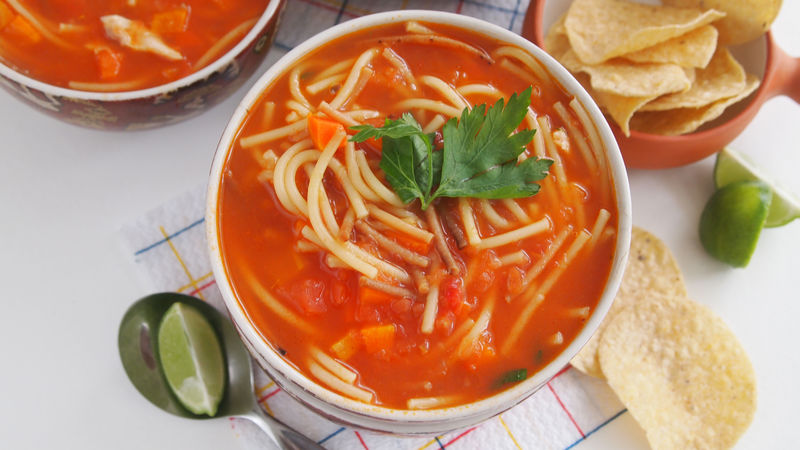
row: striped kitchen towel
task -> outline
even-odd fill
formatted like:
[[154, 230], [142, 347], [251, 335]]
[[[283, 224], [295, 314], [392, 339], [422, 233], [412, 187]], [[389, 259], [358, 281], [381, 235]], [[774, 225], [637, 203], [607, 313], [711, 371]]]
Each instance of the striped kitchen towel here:
[[[433, 438], [412, 438], [387, 436], [341, 427], [309, 411], [276, 386], [259, 368], [255, 369], [255, 394], [264, 410], [331, 449], [436, 449], [448, 448], [473, 449], [567, 449], [574, 446], [625, 412], [624, 408], [605, 382], [584, 375], [568, 366], [533, 396], [501, 415], [480, 425]], [[179, 292], [198, 297], [224, 311], [221, 295], [215, 284], [208, 256], [205, 235], [205, 187], [202, 186], [164, 204], [122, 228], [121, 237], [147, 292]], [[241, 440], [242, 448], [270, 448], [266, 439], [256, 427], [245, 420], [231, 419], [231, 426], [237, 439]]]

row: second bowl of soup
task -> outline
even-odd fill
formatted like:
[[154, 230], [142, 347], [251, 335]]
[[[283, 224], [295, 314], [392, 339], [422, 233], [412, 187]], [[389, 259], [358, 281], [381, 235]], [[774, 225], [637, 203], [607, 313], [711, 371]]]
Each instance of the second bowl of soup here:
[[[375, 14], [351, 21], [320, 33], [285, 56], [257, 82], [230, 120], [214, 158], [208, 194], [207, 231], [214, 274], [233, 319], [255, 359], [283, 389], [312, 409], [339, 422], [363, 428], [403, 434], [440, 433], [486, 420], [526, 398], [559, 371], [589, 338], [613, 300], [626, 259], [630, 233], [630, 203], [626, 176], [617, 145], [599, 110], [575, 80], [546, 54], [516, 34], [480, 20], [424, 10]], [[548, 169], [537, 190], [521, 173], [533, 167]]]
[[197, 0], [113, 0], [98, 2], [83, 0], [57, 1], [0, 0], [0, 84], [21, 100], [56, 118], [85, 127], [113, 130], [133, 130], [166, 125], [194, 116], [226, 98], [245, 82], [263, 60], [270, 47], [285, 0], [231, 0], [210, 2]]

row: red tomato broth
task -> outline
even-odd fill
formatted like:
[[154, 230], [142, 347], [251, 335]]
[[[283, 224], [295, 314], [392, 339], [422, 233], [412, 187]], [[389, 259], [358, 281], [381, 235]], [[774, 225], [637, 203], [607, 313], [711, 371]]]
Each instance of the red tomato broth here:
[[[53, 85], [83, 90], [88, 90], [76, 84], [98, 85], [98, 90], [112, 91], [148, 88], [172, 82], [201, 69], [195, 63], [217, 42], [245, 22], [254, 22], [265, 10], [269, 0], [229, 0], [225, 2], [210, 2], [198, 0], [137, 0], [135, 6], [129, 6], [127, 0], [112, 0], [101, 2], [82, 0], [16, 0], [63, 44], [58, 44], [34, 29], [32, 35], [39, 38], [19, 39], [10, 27], [0, 22], [0, 61], [27, 76]], [[127, 47], [106, 34], [101, 17], [115, 14], [140, 23], [153, 32], [168, 46], [183, 55], [181, 60], [170, 60], [160, 55]], [[216, 59], [232, 48], [247, 34], [248, 28], [218, 50], [204, 66]], [[22, 21], [30, 23], [4, 1], [0, 0], [0, 9], [8, 10]], [[105, 71], [110, 54], [118, 68], [116, 73]], [[171, 14], [184, 14], [183, 20]]]
[[[462, 299], [445, 288], [439, 293], [437, 318], [431, 335], [419, 332], [424, 293], [409, 302], [404, 299], [360, 301], [357, 272], [349, 269], [331, 269], [325, 263], [325, 252], [300, 253], [293, 247], [305, 220], [283, 209], [271, 184], [256, 181], [263, 168], [257, 161], [259, 154], [272, 148], [278, 155], [300, 138], [293, 138], [245, 149], [237, 139], [227, 160], [220, 190], [218, 230], [224, 264], [239, 302], [263, 337], [300, 371], [308, 375], [309, 343], [329, 354], [332, 345], [366, 327], [395, 324], [394, 340], [387, 349], [366, 351], [363, 342], [351, 357], [338, 360], [358, 374], [357, 385], [375, 394], [374, 403], [404, 410], [410, 398], [454, 396], [450, 406], [480, 400], [512, 385], [498, 383], [507, 372], [525, 368], [529, 377], [550, 362], [576, 337], [588, 318], [571, 315], [570, 310], [587, 307], [595, 309], [609, 275], [614, 254], [614, 239], [599, 239], [589, 254], [579, 253], [540, 305], [509, 354], [502, 354], [499, 347], [529, 299], [505, 300], [509, 274], [515, 265], [492, 269], [483, 260], [483, 280], [457, 283], [442, 271], [443, 286], [460, 285]], [[449, 50], [451, 55], [431, 57], [429, 45], [394, 43], [384, 37], [404, 34], [403, 23], [346, 36], [301, 59], [306, 65], [299, 78], [308, 78], [342, 60], [356, 57], [380, 40], [402, 56], [413, 73], [432, 74], [453, 85], [488, 83], [508, 94], [525, 90], [529, 83], [474, 55], [465, 55], [465, 51]], [[521, 269], [526, 271], [542, 256], [560, 230], [575, 222], [575, 213], [569, 205], [553, 204], [544, 190], [555, 188], [553, 170], [537, 196], [516, 200], [527, 211], [531, 204], [550, 214], [551, 230], [492, 250], [497, 256], [524, 249], [533, 260]], [[617, 210], [612, 195], [601, 196], [596, 186], [605, 182], [611, 192], [608, 174], [592, 173], [573, 144], [569, 154], [560, 154], [569, 180], [584, 187], [588, 194], [583, 203], [588, 230], [602, 207], [612, 214], [606, 228], [617, 230]], [[387, 92], [387, 86], [402, 83], [385, 60], [376, 56], [370, 64], [375, 72], [393, 80], [390, 84], [380, 77], [370, 81], [352, 102], [365, 109], [375, 109], [385, 116], [397, 117], [404, 112], [392, 106], [403, 97], [400, 89]], [[290, 69], [265, 90], [239, 130], [239, 138], [264, 132], [263, 103], [275, 102], [275, 119], [283, 126], [283, 117], [292, 112], [284, 105], [292, 97], [287, 86]], [[441, 347], [464, 320], [476, 320], [490, 295], [496, 296], [494, 314], [469, 358], [453, 361], [454, 348]], [[312, 334], [301, 333], [264, 305], [246, 279], [251, 272], [277, 299], [315, 327]], [[550, 105], [557, 101], [567, 104], [571, 98], [556, 84], [535, 88], [531, 106], [538, 115], [548, 115], [553, 131], [564, 126]], [[490, 52], [502, 44], [462, 30], [431, 24], [435, 30]], [[310, 280], [324, 284], [324, 311], [303, 306], [302, 289], [296, 289]], [[329, 170], [323, 184], [333, 199], [337, 221], [341, 224], [348, 202]], [[448, 243], [463, 269], [487, 255], [468, 247], [459, 252], [453, 235], [447, 234]], [[539, 283], [560, 264], [559, 258], [573, 240], [571, 236], [533, 283]], [[496, 233], [492, 225], [480, 214], [475, 214], [476, 225], [484, 237]], [[304, 92], [312, 105], [333, 98], [336, 88], [314, 95]], [[442, 216], [453, 213], [457, 200], [444, 198], [439, 204]], [[360, 144], [373, 164], [380, 160], [379, 150]], [[306, 192], [308, 177], [301, 169], [296, 180], [301, 192]], [[497, 210], [504, 218], [519, 226], [513, 214], [498, 205]], [[440, 98], [437, 93], [420, 84], [425, 98]], [[564, 340], [560, 345], [550, 342], [559, 331]], [[494, 103], [490, 97], [480, 96], [478, 103]], [[359, 236], [355, 242], [369, 243], [369, 239]], [[410, 208], [421, 216], [417, 202]], [[477, 292], [469, 291], [482, 283]]]

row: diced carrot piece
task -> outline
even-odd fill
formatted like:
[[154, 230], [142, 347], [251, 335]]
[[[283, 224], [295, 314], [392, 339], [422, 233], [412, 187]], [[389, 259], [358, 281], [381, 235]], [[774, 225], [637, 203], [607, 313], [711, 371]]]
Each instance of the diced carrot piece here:
[[361, 348], [362, 344], [361, 335], [358, 331], [352, 330], [348, 334], [332, 345], [331, 350], [339, 359], [346, 361]]
[[402, 246], [421, 255], [427, 255], [429, 252], [433, 241], [427, 243], [423, 241], [414, 238], [404, 233], [393, 231], [395, 230], [383, 230], [382, 232], [387, 236]]
[[19, 39], [23, 39], [29, 44], [36, 44], [42, 40], [42, 34], [32, 26], [29, 21], [18, 14], [6, 27], [4, 31], [9, 34]]
[[[308, 114], [308, 130], [313, 143], [319, 150], [323, 150], [334, 135], [340, 130], [344, 130], [344, 127], [341, 123], [327, 119], [321, 117], [313, 114]], [[343, 141], [339, 148], [344, 148], [344, 143]]]
[[122, 55], [113, 51], [106, 47], [97, 47], [94, 52], [97, 65], [99, 70], [101, 80], [108, 80], [116, 78], [119, 74], [121, 66]]
[[185, 31], [188, 25], [189, 10], [185, 7], [181, 7], [173, 10], [156, 13], [152, 18], [150, 27], [152, 31], [158, 34], [167, 33], [177, 33]]
[[375, 353], [384, 350], [389, 350], [392, 346], [394, 342], [396, 328], [394, 324], [387, 324], [385, 325], [372, 326], [361, 329], [361, 334], [366, 350], [370, 353]]
[[7, 4], [1, 0], [0, 1], [0, 30], [6, 27], [14, 18], [15, 14]]
[[361, 304], [381, 304], [388, 303], [395, 298], [391, 295], [382, 291], [377, 290], [368, 286], [359, 286], [359, 300]]

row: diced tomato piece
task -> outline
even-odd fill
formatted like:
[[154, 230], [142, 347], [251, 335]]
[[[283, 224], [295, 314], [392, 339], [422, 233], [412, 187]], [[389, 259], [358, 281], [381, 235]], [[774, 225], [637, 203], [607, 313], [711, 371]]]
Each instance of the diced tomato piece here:
[[[337, 132], [344, 130], [344, 126], [340, 123], [332, 120], [323, 118], [317, 115], [309, 114], [308, 117], [308, 130], [312, 141], [317, 148], [322, 151]], [[339, 147], [340, 148], [344, 148], [344, 140]]]
[[319, 314], [327, 311], [328, 307], [325, 298], [325, 285], [321, 280], [313, 279], [305, 279], [293, 285], [291, 289], [291, 294], [292, 298], [306, 314]]
[[384, 350], [389, 351], [394, 343], [396, 329], [394, 324], [384, 324], [386, 325], [381, 325], [366, 327], [361, 330], [361, 334], [365, 348], [370, 353], [375, 353]]
[[512, 267], [508, 272], [507, 277], [507, 289], [508, 295], [512, 296], [518, 294], [522, 291], [523, 287], [523, 282], [525, 277], [525, 273], [520, 269], [516, 267]]
[[406, 314], [410, 312], [413, 305], [413, 303], [410, 299], [406, 298], [400, 298], [392, 301], [390, 306], [391, 306], [392, 311], [398, 314]]
[[24, 17], [17, 15], [7, 25], [3, 31], [7, 33], [15, 38], [23, 41], [28, 44], [36, 44], [42, 40], [42, 36], [39, 31], [34, 28]]
[[177, 33], [185, 31], [188, 25], [189, 13], [188, 7], [184, 6], [173, 10], [156, 13], [152, 18], [150, 27], [152, 31], [158, 34], [169, 33]]
[[463, 279], [457, 276], [447, 275], [440, 286], [440, 302], [457, 316], [461, 314], [465, 305], [465, 292], [463, 288]]
[[375, 323], [380, 322], [381, 316], [380, 312], [377, 307], [373, 304], [359, 303], [356, 308], [355, 313], [355, 318], [356, 322], [363, 323]]
[[471, 288], [474, 293], [482, 293], [487, 291], [492, 285], [495, 277], [493, 272], [487, 271], [481, 271], [475, 278], [472, 283], [472, 288]]
[[348, 302], [350, 298], [349, 290], [346, 284], [342, 281], [338, 280], [333, 280], [331, 288], [331, 303], [336, 306], [342, 305]]
[[106, 47], [97, 47], [94, 51], [96, 61], [101, 79], [104, 80], [110, 80], [116, 78], [119, 74], [121, 67], [122, 54], [117, 53]]
[[15, 14], [7, 4], [1, 0], [0, 1], [0, 30], [6, 27], [14, 18]]
[[473, 278], [468, 287], [469, 291], [477, 294], [485, 292], [491, 287], [494, 282], [495, 277], [494, 270], [495, 262], [497, 258], [492, 251], [485, 251], [478, 256], [479, 259], [477, 267], [474, 269], [476, 274]]

